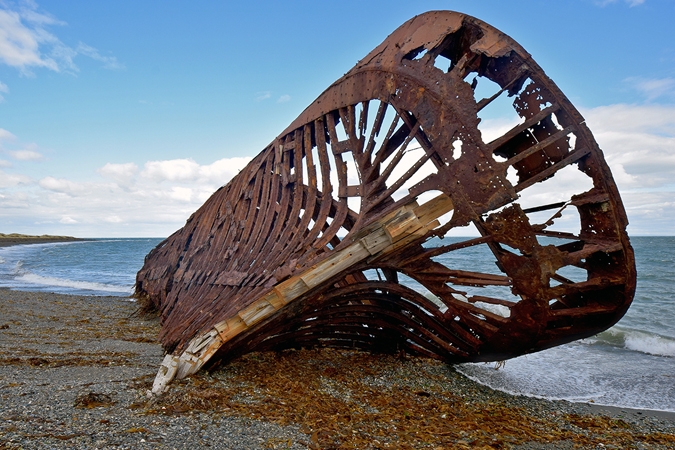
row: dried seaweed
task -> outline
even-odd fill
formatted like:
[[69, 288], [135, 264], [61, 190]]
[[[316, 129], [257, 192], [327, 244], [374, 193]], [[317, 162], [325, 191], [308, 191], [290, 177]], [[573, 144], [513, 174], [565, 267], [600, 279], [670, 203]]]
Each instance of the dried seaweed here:
[[110, 395], [102, 393], [89, 392], [89, 393], [80, 395], [75, 399], [74, 406], [80, 408], [86, 408], [88, 409], [105, 406], [111, 406], [115, 403]]
[[[205, 411], [226, 415], [241, 416], [284, 424], [296, 424], [311, 437], [306, 444], [311, 448], [335, 449], [360, 448], [506, 448], [527, 442], [556, 443], [567, 441], [583, 446], [594, 446], [609, 442], [627, 449], [637, 442], [668, 447], [675, 444], [675, 435], [661, 433], [641, 434], [624, 421], [602, 416], [561, 415], [547, 417], [512, 404], [513, 398], [463, 380], [453, 369], [436, 361], [417, 358], [401, 361], [392, 356], [375, 356], [360, 352], [323, 349], [250, 354], [211, 374], [202, 374], [180, 382], [164, 396], [134, 404], [135, 408], [146, 414], [183, 414], [195, 411]], [[449, 391], [448, 386], [457, 386], [459, 382], [463, 387], [461, 391]]]

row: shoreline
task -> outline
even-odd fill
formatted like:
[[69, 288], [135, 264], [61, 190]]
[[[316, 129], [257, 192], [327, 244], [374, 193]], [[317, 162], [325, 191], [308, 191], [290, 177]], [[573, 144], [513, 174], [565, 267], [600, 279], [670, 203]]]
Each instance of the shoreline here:
[[164, 353], [156, 338], [159, 328], [158, 319], [138, 316], [138, 305], [124, 297], [99, 297], [30, 292], [0, 289], [0, 448], [141, 448], [207, 446], [242, 449], [273, 448], [470, 448], [474, 447], [528, 449], [624, 447], [673, 448], [675, 444], [675, 413], [547, 400], [501, 393], [468, 379], [449, 366], [432, 360], [323, 349], [250, 354], [208, 373], [204, 371], [184, 380], [175, 381], [164, 396], [146, 397]]
[[563, 399], [552, 399], [524, 394], [514, 394], [505, 392], [491, 387], [462, 374], [473, 382], [492, 390], [516, 397], [521, 396], [544, 402], [566, 402], [575, 405], [587, 414], [604, 415], [616, 418], [631, 417], [639, 418], [642, 417], [653, 417], [668, 421], [675, 423], [675, 411], [642, 408], [638, 408], [623, 406], [608, 405], [592, 402], [582, 402]]
[[647, 416], [654, 417], [675, 423], [675, 411], [644, 409], [633, 408], [589, 403], [577, 403], [575, 404], [587, 406], [590, 414], [604, 414], [613, 417], [636, 417]]
[[70, 236], [65, 236], [43, 235], [39, 236], [16, 234], [18, 233], [6, 234], [0, 233], [0, 247], [4, 247], [18, 245], [47, 243], [62, 242], [85, 241], [90, 239], [78, 238]]

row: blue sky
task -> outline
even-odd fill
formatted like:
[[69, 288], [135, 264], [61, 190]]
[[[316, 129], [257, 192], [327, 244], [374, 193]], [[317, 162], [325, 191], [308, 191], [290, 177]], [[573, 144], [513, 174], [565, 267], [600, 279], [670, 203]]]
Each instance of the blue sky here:
[[0, 1], [0, 233], [65, 234], [87, 237], [128, 236], [166, 236], [183, 225], [188, 216], [290, 123], [315, 98], [402, 23], [419, 13], [436, 9], [450, 9], [476, 16], [510, 35], [524, 47], [585, 116], [612, 169], [629, 214], [631, 235], [675, 234], [672, 209], [675, 205], [675, 6], [674, 0], [458, 1], [225, 2], [219, 1], [18, 1]]

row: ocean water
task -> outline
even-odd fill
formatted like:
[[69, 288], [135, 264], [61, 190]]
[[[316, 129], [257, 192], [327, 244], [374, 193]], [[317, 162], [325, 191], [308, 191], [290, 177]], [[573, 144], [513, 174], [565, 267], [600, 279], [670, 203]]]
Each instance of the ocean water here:
[[0, 247], [0, 287], [30, 291], [52, 292], [79, 295], [102, 295], [130, 296], [133, 292], [136, 273], [142, 267], [145, 255], [163, 239], [156, 238], [140, 238], [138, 239], [100, 239], [59, 243], [51, 243]]
[[[497, 370], [495, 364], [460, 364], [457, 369], [470, 378], [496, 389], [515, 394], [623, 407], [675, 411], [675, 273], [675, 237], [632, 237], [631, 241], [635, 250], [638, 276], [635, 300], [625, 317], [611, 329], [593, 337], [533, 354], [509, 360]], [[136, 272], [141, 268], [145, 256], [162, 239], [97, 239], [86, 241], [0, 247], [0, 287], [20, 290], [54, 292], [81, 295], [106, 295], [129, 296], [133, 291]], [[497, 273], [491, 255], [480, 245], [439, 257], [447, 266]], [[482, 288], [470, 294], [510, 296], [508, 289], [492, 288], [491, 293]], [[579, 275], [573, 272], [565, 274], [569, 279]], [[442, 244], [455, 241], [459, 238], [447, 238]], [[404, 283], [414, 286], [414, 281], [403, 279]]]
[[463, 364], [458, 366], [459, 371], [470, 378], [492, 388], [511, 393], [550, 399], [557, 399], [614, 406], [675, 412], [675, 237], [632, 237], [631, 242], [635, 250], [637, 271], [637, 287], [634, 301], [626, 314], [614, 327], [593, 337], [536, 353], [507, 360], [504, 366], [496, 370], [496, 364]]

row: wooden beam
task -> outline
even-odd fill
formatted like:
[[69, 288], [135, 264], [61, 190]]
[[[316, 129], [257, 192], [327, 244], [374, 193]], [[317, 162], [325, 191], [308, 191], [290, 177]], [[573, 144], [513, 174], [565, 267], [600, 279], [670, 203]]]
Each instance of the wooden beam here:
[[452, 210], [454, 205], [448, 196], [442, 194], [422, 205], [412, 202], [403, 206], [371, 225], [368, 233], [345, 248], [335, 252], [322, 261], [300, 273], [276, 285], [263, 296], [238, 312], [233, 316], [215, 324], [208, 332], [193, 338], [188, 347], [180, 356], [167, 354], [158, 372], [152, 390], [152, 394], [160, 394], [166, 390], [169, 383], [174, 377], [180, 379], [196, 372], [210, 359], [223, 344], [247, 329], [271, 317], [286, 305], [366, 259], [383, 255], [393, 251], [422, 236], [439, 225], [438, 218]]

